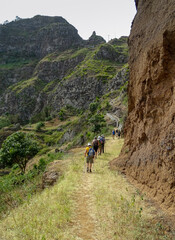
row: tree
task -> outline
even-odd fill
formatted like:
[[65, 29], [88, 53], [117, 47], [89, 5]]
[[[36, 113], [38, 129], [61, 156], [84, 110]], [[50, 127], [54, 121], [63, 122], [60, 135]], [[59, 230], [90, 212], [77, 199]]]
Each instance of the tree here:
[[38, 152], [39, 148], [37, 142], [32, 138], [31, 134], [27, 134], [22, 132], [17, 132], [7, 137], [7, 138], [3, 143], [0, 152], [0, 163], [5, 167], [11, 167], [15, 164], [18, 164], [23, 174], [24, 172], [25, 174], [26, 165], [29, 160]]
[[92, 125], [93, 125], [92, 130], [95, 134], [96, 133], [100, 132], [102, 127], [106, 126], [104, 116], [100, 114], [97, 114], [95, 115], [89, 120]]
[[99, 103], [97, 102], [92, 102], [89, 106], [89, 108], [92, 113], [96, 111], [98, 107]]

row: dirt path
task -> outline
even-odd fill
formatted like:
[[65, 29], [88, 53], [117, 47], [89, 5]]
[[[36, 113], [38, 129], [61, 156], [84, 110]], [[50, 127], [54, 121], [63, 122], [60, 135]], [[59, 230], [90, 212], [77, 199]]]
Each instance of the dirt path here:
[[109, 170], [109, 162], [119, 154], [123, 143], [122, 139], [114, 139], [109, 138], [106, 143], [105, 152], [95, 160], [95, 164], [92, 173], [84, 173], [84, 161], [83, 157], [84, 149], [80, 148], [72, 149], [69, 155], [69, 166], [65, 173], [63, 179], [52, 187], [35, 196], [29, 201], [17, 208], [4, 219], [0, 222], [0, 239], [9, 240], [52, 240], [131, 240], [175, 240], [175, 233], [174, 236], [166, 221], [163, 221], [163, 217], [161, 211], [156, 208], [149, 200], [145, 194], [141, 193], [136, 187], [129, 183], [125, 177], [116, 171]]
[[93, 208], [94, 202], [92, 193], [91, 193], [93, 185], [92, 180], [92, 174], [84, 174], [81, 180], [81, 183], [74, 197], [76, 201], [75, 210], [75, 215], [73, 220], [74, 230], [75, 235], [77, 235], [80, 239], [87, 240], [95, 240], [96, 238], [95, 233], [96, 223], [95, 218], [93, 212]]
[[[148, 240], [175, 239], [172, 238], [159, 220], [161, 217], [154, 207], [147, 204], [147, 199], [141, 195], [137, 189], [127, 181], [125, 177], [116, 172], [111, 172], [108, 163], [120, 151], [122, 140], [116, 140], [108, 139], [106, 149], [107, 147], [108, 152], [98, 157], [95, 162], [95, 166], [92, 173], [85, 173], [82, 171], [81, 181], [73, 197], [74, 207], [74, 212], [72, 222], [72, 231], [74, 238], [72, 239], [81, 240], [119, 240], [150, 239]], [[150, 237], [148, 234], [149, 231]]]

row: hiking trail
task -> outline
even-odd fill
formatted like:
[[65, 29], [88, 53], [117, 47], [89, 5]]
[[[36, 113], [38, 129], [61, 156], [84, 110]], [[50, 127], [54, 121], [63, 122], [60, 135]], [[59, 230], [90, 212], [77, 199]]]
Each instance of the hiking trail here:
[[122, 139], [113, 139], [110, 137], [106, 139], [105, 153], [100, 156], [96, 159], [91, 173], [84, 172], [84, 154], [85, 148], [75, 148], [70, 151], [71, 160], [70, 163], [70, 168], [65, 174], [64, 178], [53, 187], [44, 191], [39, 195], [35, 196], [30, 202], [23, 205], [14, 210], [11, 214], [4, 219], [0, 225], [0, 231], [2, 235], [0, 233], [0, 240], [70, 240], [159, 240], [163, 239], [174, 240], [175, 238], [170, 231], [169, 227], [165, 225], [161, 222], [162, 216], [162, 212], [157, 210], [145, 195], [128, 182], [127, 178], [116, 171], [109, 170], [109, 162], [119, 154], [123, 141]]

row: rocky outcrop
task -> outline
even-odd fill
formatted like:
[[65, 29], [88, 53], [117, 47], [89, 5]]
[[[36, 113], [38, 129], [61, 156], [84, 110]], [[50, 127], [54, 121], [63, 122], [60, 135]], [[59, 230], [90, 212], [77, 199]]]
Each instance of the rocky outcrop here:
[[175, 95], [174, 91], [175, 83], [175, 20], [174, 16], [175, 8], [174, 1], [172, 0], [162, 2], [158, 0], [140, 0], [136, 2], [138, 11], [134, 20], [131, 33], [129, 40], [130, 57], [129, 61], [130, 65], [130, 78], [128, 94], [129, 96], [129, 104], [128, 109], [129, 113], [125, 129], [126, 133], [124, 146], [120, 157], [111, 163], [125, 173], [145, 191], [151, 196], [155, 198], [164, 207], [170, 209], [175, 209], [175, 101]]
[[123, 82], [123, 78], [115, 77], [123, 66], [128, 60], [128, 54], [127, 37], [116, 39], [107, 44], [103, 38], [93, 33], [89, 40], [82, 40], [76, 29], [61, 17], [54, 17], [36, 16], [31, 19], [22, 19], [6, 24], [0, 25], [0, 115], [7, 113], [14, 115], [18, 114], [21, 123], [29, 120], [42, 112], [45, 107], [49, 107], [51, 114], [57, 114], [62, 107], [71, 106], [75, 108], [82, 109], [88, 108], [90, 103], [110, 90], [119, 89]]
[[96, 35], [96, 34], [95, 30], [86, 42], [86, 45], [93, 46], [94, 46], [107, 42], [100, 36]]
[[0, 69], [0, 95], [10, 86], [19, 82], [25, 80], [29, 79], [31, 77], [36, 66], [36, 62], [34, 62], [32, 63], [30, 65], [30, 63], [25, 66], [19, 67], [17, 66], [12, 69], [4, 68]]
[[36, 57], [40, 58], [52, 52], [56, 51], [64, 51], [69, 48], [81, 45], [83, 42], [82, 38], [78, 35], [78, 31], [63, 18], [61, 17], [54, 17], [40, 16], [38, 15], [31, 19], [21, 19], [18, 21], [14, 21], [4, 25], [0, 25], [0, 51], [1, 57], [0, 62], [8, 61], [7, 55], [12, 55], [17, 58], [21, 57]]
[[42, 179], [42, 188], [44, 189], [54, 185], [62, 174], [62, 162], [61, 164], [60, 160], [55, 160], [54, 162], [50, 163], [47, 167], [47, 168], [44, 173]]
[[94, 57], [95, 59], [99, 59], [99, 60], [101, 59], [106, 60], [113, 61], [123, 64], [121, 63], [126, 63], [128, 60], [128, 54], [120, 53], [122, 52], [116, 51], [116, 49], [114, 47], [109, 44], [105, 44], [105, 45], [100, 46], [99, 50], [97, 52]]

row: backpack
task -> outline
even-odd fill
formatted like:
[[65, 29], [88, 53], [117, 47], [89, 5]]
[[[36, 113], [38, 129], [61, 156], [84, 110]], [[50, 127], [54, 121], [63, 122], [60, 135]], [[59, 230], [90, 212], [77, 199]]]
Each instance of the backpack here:
[[98, 140], [96, 138], [93, 142], [93, 146], [96, 147], [98, 147]]
[[104, 138], [102, 137], [100, 138], [101, 144], [104, 144]]
[[94, 156], [95, 155], [95, 151], [92, 149], [94, 148], [90, 148], [88, 154], [88, 156]]

